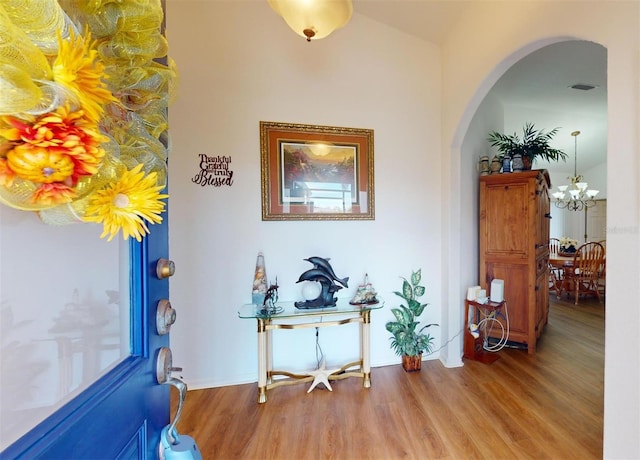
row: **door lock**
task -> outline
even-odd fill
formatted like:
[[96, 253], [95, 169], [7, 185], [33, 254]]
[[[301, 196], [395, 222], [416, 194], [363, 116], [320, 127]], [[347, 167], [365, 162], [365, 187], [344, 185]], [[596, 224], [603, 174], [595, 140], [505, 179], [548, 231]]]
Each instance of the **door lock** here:
[[170, 301], [167, 299], [163, 299], [158, 302], [157, 308], [156, 319], [156, 327], [158, 335], [164, 335], [169, 333], [171, 326], [175, 323], [176, 319], [176, 311], [172, 307]]
[[175, 263], [167, 259], [161, 258], [157, 261], [156, 268], [156, 274], [159, 279], [167, 278], [174, 275], [175, 271]]
[[172, 360], [172, 353], [170, 348], [166, 347], [161, 347], [158, 352], [156, 363], [156, 379], [159, 384], [163, 384], [168, 383], [172, 378], [171, 373], [174, 371], [180, 372], [183, 368], [173, 367]]

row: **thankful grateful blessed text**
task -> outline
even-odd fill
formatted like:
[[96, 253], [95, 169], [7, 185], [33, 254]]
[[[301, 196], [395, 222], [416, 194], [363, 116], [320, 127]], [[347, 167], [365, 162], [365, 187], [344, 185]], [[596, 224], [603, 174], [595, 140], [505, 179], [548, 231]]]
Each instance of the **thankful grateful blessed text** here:
[[233, 183], [233, 172], [229, 168], [231, 161], [231, 156], [208, 156], [204, 154], [199, 155], [200, 161], [199, 165], [200, 171], [192, 178], [192, 182], [202, 186], [211, 185], [209, 186], [219, 187], [224, 185], [231, 186]]

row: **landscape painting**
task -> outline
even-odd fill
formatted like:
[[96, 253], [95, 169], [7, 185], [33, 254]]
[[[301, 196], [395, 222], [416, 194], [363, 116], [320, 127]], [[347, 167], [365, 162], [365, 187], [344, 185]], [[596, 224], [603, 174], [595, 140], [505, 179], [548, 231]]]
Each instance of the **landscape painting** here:
[[373, 170], [373, 130], [265, 122], [260, 122], [261, 136], [262, 220], [328, 220], [365, 219], [374, 220]]
[[345, 212], [351, 209], [351, 205], [359, 200], [356, 192], [357, 174], [357, 146], [341, 145], [309, 142], [302, 143], [280, 142], [280, 162], [282, 166], [281, 198], [283, 202], [298, 203], [308, 203], [313, 202], [320, 212]]

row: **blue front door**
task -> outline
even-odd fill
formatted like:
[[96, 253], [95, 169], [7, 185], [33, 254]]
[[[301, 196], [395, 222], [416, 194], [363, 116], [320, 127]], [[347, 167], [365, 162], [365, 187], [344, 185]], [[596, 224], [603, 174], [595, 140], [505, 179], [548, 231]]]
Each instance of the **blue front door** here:
[[[167, 43], [163, 36], [164, 0], [107, 2], [56, 1], [0, 2], [0, 40], [7, 51], [1, 70], [10, 69], [10, 81], [0, 95], [3, 108], [0, 128], [0, 458], [104, 459], [125, 458], [157, 458], [161, 429], [169, 423], [169, 386], [157, 383], [159, 349], [169, 346], [169, 336], [157, 332], [156, 311], [161, 300], [169, 298], [169, 280], [155, 270], [159, 259], [168, 259], [168, 212], [164, 212], [162, 224], [148, 225], [151, 232], [141, 242], [101, 239], [99, 225], [77, 223], [91, 218], [94, 199], [109, 186], [116, 196], [96, 202], [122, 211], [149, 219], [154, 211], [142, 208], [149, 203], [149, 185], [131, 175], [118, 184], [128, 170], [143, 164], [145, 177], [158, 173], [156, 184], [166, 184], [167, 139], [168, 131], [166, 111], [173, 74], [166, 61]], [[94, 219], [110, 215], [112, 223], [119, 221], [103, 208]], [[136, 187], [147, 189], [141, 195]]]
[[[4, 450], [0, 455], [4, 459], [24, 458], [75, 459], [157, 458], [160, 431], [169, 421], [169, 387], [156, 382], [156, 358], [161, 347], [169, 347], [169, 335], [158, 335], [156, 328], [156, 306], [161, 299], [168, 299], [169, 290], [168, 279], [159, 279], [156, 273], [156, 264], [159, 258], [168, 258], [167, 213], [165, 219], [162, 225], [154, 225], [150, 234], [140, 243], [131, 243], [129, 249], [130, 320], [129, 325], [130, 354], [82, 392]], [[105, 241], [97, 240], [95, 245], [104, 245]], [[125, 260], [121, 269], [126, 272], [127, 265]], [[101, 272], [96, 269], [96, 277]]]

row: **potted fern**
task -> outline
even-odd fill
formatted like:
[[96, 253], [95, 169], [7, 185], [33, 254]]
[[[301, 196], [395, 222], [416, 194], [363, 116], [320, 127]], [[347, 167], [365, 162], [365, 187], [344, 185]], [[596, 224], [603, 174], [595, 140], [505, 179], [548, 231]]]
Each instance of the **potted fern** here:
[[420, 285], [421, 277], [421, 268], [416, 271], [412, 272], [410, 280], [403, 278], [402, 292], [394, 291], [395, 294], [405, 300], [407, 305], [401, 305], [397, 308], [392, 308], [391, 310], [396, 320], [386, 323], [386, 329], [392, 334], [391, 341], [391, 347], [395, 353], [402, 357], [402, 363], [404, 370], [408, 372], [421, 370], [422, 352], [431, 352], [433, 337], [429, 334], [422, 331], [438, 324], [428, 324], [418, 329], [419, 323], [416, 319], [421, 315], [428, 304], [422, 304], [418, 299], [425, 294], [425, 287]]
[[[526, 122], [523, 128], [522, 139], [515, 133], [508, 135], [494, 131], [490, 132], [487, 140], [491, 143], [490, 146], [497, 147], [501, 161], [505, 158], [513, 159], [518, 157], [522, 159], [523, 169], [531, 169], [533, 161], [538, 158], [548, 161], [553, 161], [566, 160], [567, 155], [564, 151], [550, 147], [550, 143], [552, 139], [557, 133], [559, 129], [558, 127], [546, 132], [542, 129], [536, 129], [534, 123]], [[514, 164], [514, 170], [518, 170]]]

